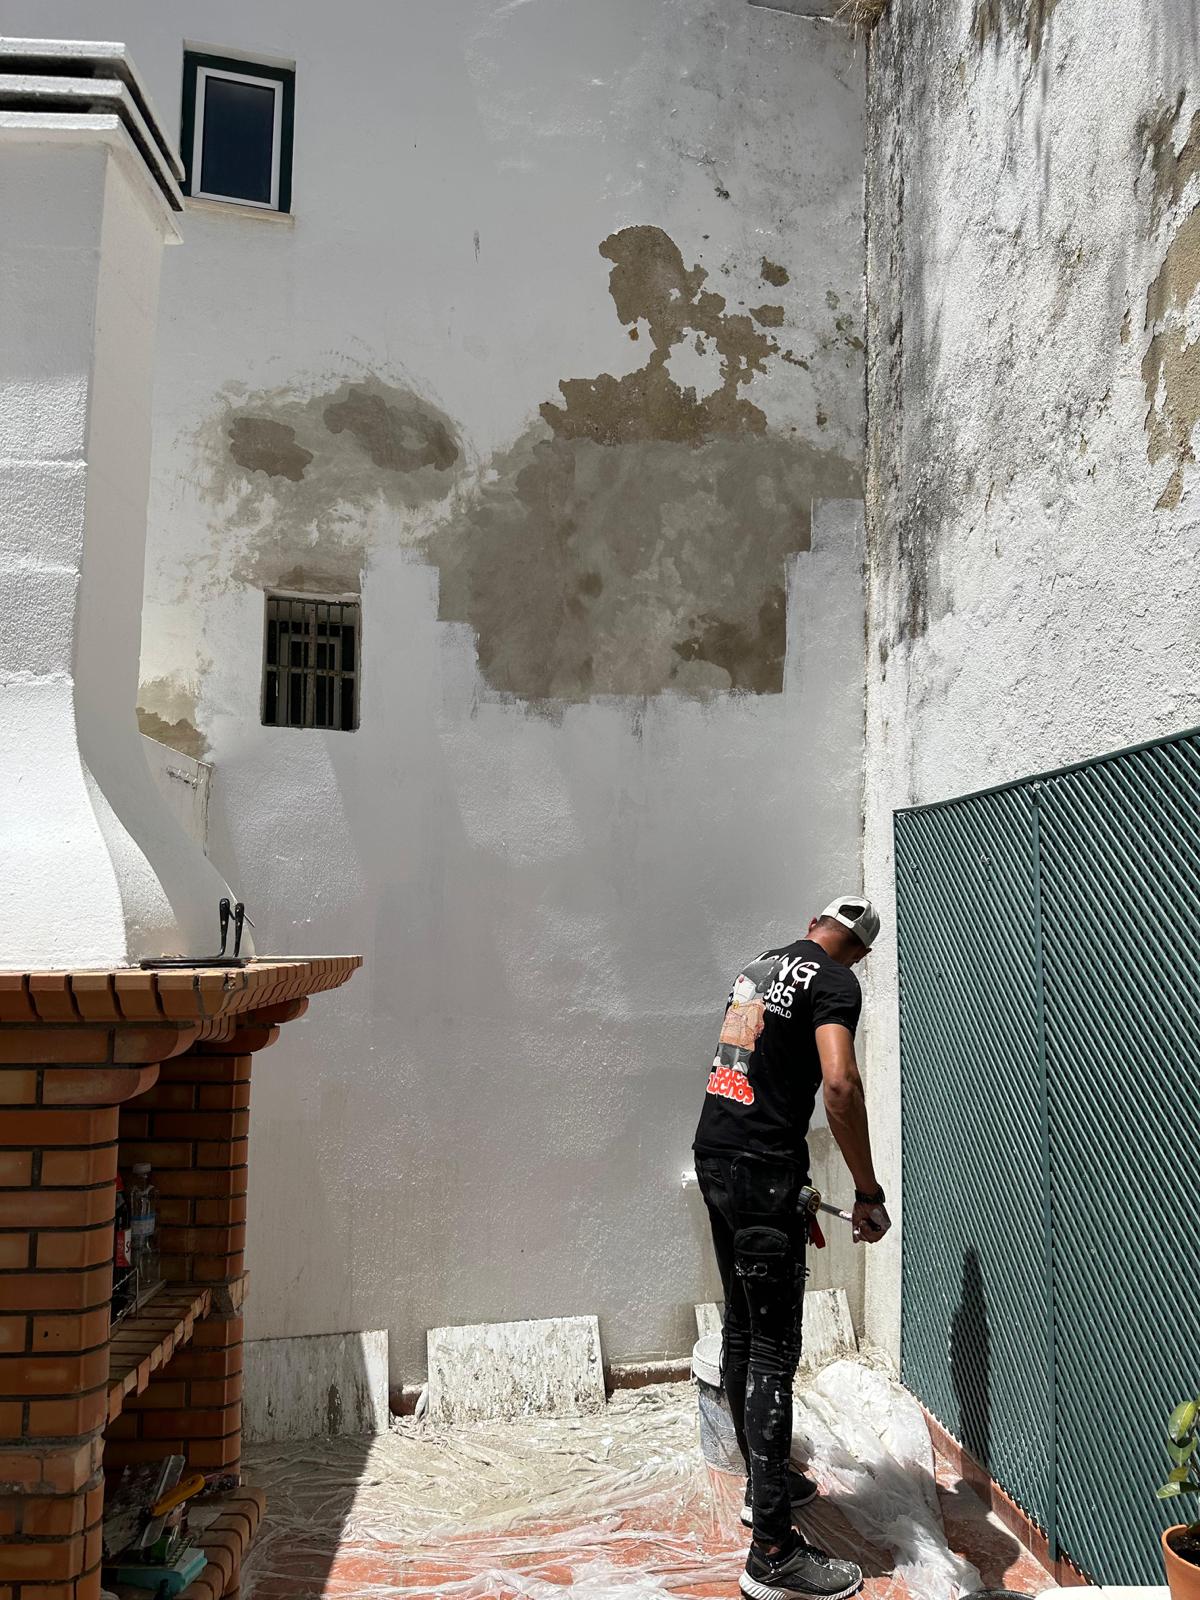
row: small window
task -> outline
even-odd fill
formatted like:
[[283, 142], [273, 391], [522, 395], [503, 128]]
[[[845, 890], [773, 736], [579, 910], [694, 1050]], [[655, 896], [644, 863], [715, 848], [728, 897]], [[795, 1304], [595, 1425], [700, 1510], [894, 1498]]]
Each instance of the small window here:
[[182, 145], [187, 171], [184, 192], [191, 196], [286, 212], [290, 210], [294, 97], [294, 72], [290, 69], [188, 51], [184, 55]]
[[267, 595], [262, 720], [266, 726], [352, 730], [358, 726], [360, 606], [358, 602]]

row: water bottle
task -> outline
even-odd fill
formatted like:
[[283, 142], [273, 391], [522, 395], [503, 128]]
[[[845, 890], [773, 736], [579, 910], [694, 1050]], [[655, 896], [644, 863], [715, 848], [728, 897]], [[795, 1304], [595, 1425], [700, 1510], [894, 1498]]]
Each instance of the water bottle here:
[[132, 1169], [133, 1176], [129, 1196], [131, 1217], [132, 1263], [137, 1275], [139, 1299], [160, 1282], [160, 1276], [156, 1213], [157, 1209], [157, 1191], [151, 1177], [151, 1169], [149, 1163], [136, 1163]]
[[134, 1283], [131, 1257], [132, 1249], [129, 1201], [120, 1173], [115, 1178], [113, 1281], [111, 1308], [111, 1320], [115, 1323], [130, 1310], [133, 1299]]

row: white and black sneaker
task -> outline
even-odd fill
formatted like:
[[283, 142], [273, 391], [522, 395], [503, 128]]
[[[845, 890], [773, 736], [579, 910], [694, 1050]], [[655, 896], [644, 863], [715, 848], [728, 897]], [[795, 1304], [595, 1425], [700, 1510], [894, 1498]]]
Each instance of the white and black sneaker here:
[[[817, 1497], [819, 1492], [818, 1484], [803, 1472], [793, 1468], [788, 1468], [788, 1486], [793, 1516]], [[751, 1486], [748, 1477], [740, 1519], [743, 1525], [751, 1528], [753, 1524]]]
[[798, 1537], [794, 1545], [772, 1557], [764, 1556], [752, 1544], [740, 1582], [741, 1593], [750, 1600], [848, 1600], [862, 1585], [863, 1573], [854, 1563], [833, 1558]]

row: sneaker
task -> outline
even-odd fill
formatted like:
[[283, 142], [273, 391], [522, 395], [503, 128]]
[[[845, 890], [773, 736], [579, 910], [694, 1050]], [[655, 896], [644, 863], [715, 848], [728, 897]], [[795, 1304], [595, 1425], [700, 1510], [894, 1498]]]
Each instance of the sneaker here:
[[[818, 1484], [804, 1473], [794, 1468], [788, 1468], [788, 1479], [791, 1507], [793, 1515], [817, 1497], [819, 1491]], [[742, 1524], [750, 1528], [753, 1524], [752, 1503], [750, 1480], [748, 1476], [743, 1506], [740, 1517]]]
[[773, 1558], [762, 1555], [752, 1544], [740, 1582], [741, 1593], [749, 1600], [846, 1600], [862, 1586], [863, 1574], [856, 1564], [831, 1557], [798, 1538], [794, 1546]]

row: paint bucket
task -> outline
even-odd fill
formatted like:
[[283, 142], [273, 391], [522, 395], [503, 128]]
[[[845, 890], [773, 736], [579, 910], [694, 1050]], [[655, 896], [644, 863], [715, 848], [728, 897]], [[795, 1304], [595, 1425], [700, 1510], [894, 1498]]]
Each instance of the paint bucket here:
[[698, 1391], [699, 1428], [702, 1453], [707, 1464], [718, 1471], [745, 1475], [745, 1465], [737, 1442], [732, 1416], [720, 1381], [721, 1334], [712, 1334], [701, 1338], [694, 1346], [692, 1361], [692, 1375]]

